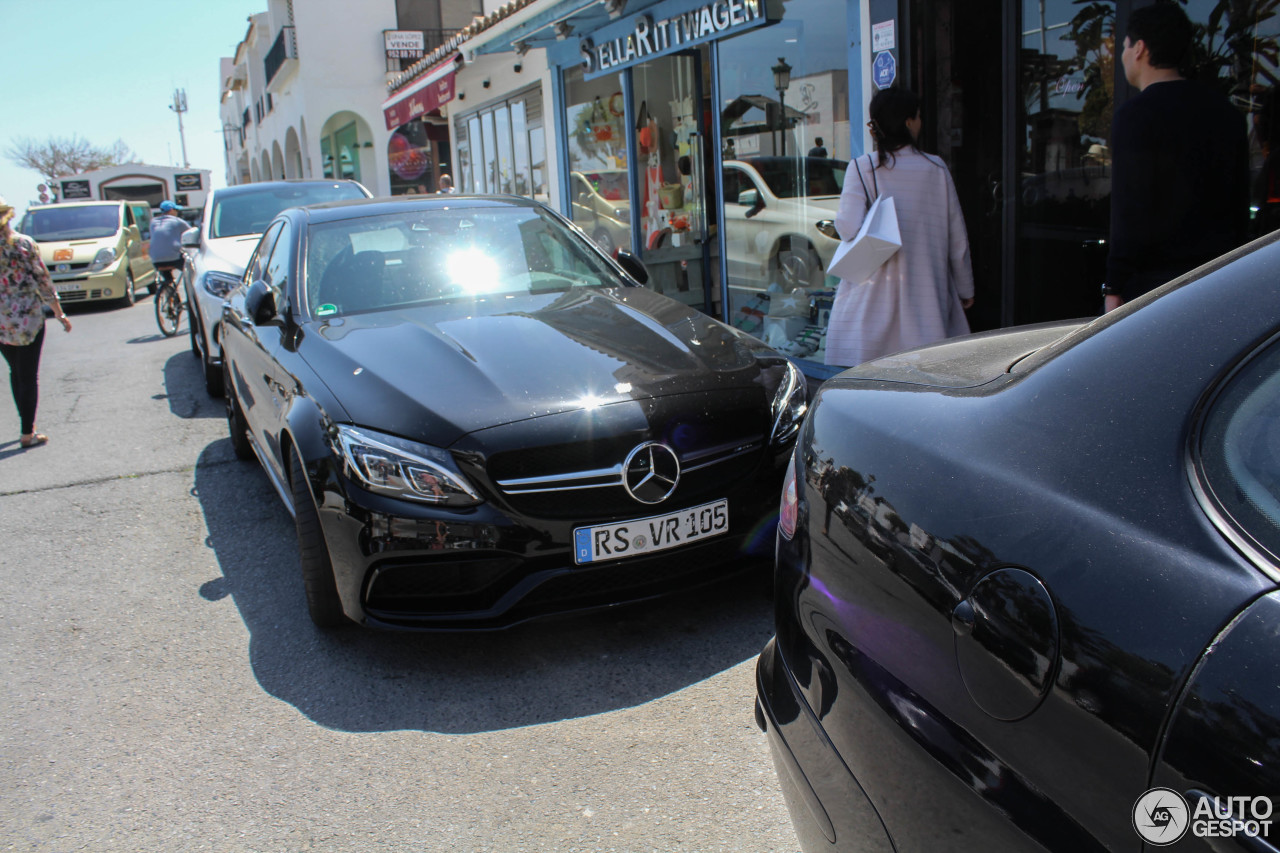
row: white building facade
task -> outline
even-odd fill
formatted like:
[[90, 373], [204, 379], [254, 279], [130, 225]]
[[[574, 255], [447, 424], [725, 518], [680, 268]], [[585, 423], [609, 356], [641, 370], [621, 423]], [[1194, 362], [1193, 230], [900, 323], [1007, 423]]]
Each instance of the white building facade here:
[[[398, 183], [390, 167], [392, 132], [386, 129], [381, 110], [389, 74], [397, 73], [400, 60], [389, 57], [387, 33], [403, 32], [415, 23], [425, 45], [442, 39], [473, 19], [472, 0], [360, 0], [356, 16], [349, 0], [268, 0], [266, 11], [250, 17], [248, 30], [232, 57], [221, 60], [221, 109], [227, 185], [291, 178], [347, 178], [361, 182], [376, 195], [391, 195]], [[448, 162], [447, 138], [430, 153]], [[437, 25], [428, 29], [420, 27], [423, 20]]]

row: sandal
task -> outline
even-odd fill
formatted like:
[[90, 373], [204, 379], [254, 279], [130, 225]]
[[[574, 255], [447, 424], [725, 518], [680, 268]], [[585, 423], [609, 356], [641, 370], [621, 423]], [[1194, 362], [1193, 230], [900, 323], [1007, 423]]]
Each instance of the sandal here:
[[40, 433], [35, 433], [30, 441], [20, 438], [20, 446], [24, 448], [29, 448], [45, 444], [49, 441], [48, 436]]

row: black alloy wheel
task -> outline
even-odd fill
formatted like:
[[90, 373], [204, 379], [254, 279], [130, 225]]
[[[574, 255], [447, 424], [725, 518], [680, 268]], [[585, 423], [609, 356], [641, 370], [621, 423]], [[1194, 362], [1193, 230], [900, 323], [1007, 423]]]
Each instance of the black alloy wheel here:
[[204, 375], [206, 390], [209, 396], [216, 399], [223, 396], [224, 392], [222, 372], [217, 365], [212, 363], [210, 359], [206, 356], [202, 356], [202, 364]]
[[324, 539], [318, 512], [296, 450], [291, 448], [289, 452], [290, 485], [299, 547], [299, 557], [310, 618], [317, 627], [328, 629], [339, 627], [347, 623], [337, 590], [330, 557]]
[[192, 303], [188, 301], [187, 309], [189, 329], [190, 347], [192, 355], [197, 358], [200, 358], [200, 353], [198, 337], [196, 309]]
[[234, 392], [234, 386], [230, 378], [229, 366], [224, 360], [223, 371], [225, 394], [225, 406], [229, 435], [236, 458], [243, 460], [252, 460], [255, 456], [253, 449], [248, 437], [248, 429], [246, 420]]

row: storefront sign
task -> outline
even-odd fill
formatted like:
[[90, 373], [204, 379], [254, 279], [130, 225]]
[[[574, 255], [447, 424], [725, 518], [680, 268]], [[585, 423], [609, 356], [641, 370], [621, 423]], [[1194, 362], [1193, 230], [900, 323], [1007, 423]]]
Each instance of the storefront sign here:
[[384, 118], [387, 130], [394, 130], [413, 119], [433, 111], [454, 98], [456, 70], [459, 66], [459, 58], [455, 56], [432, 69], [410, 88], [397, 94], [383, 104]]
[[202, 177], [200, 173], [191, 173], [187, 174], [174, 174], [175, 187], [177, 191], [188, 192], [199, 191], [203, 189], [202, 184]]
[[766, 21], [765, 0], [713, 0], [688, 10], [658, 19], [648, 14], [636, 17], [621, 29], [616, 25], [606, 27], [580, 40], [580, 50], [585, 80], [704, 42], [736, 33], [760, 25]]
[[90, 181], [86, 180], [65, 180], [61, 182], [62, 191], [61, 196], [64, 200], [91, 198], [91, 192]]
[[410, 59], [419, 59], [423, 57], [425, 52], [425, 37], [422, 31], [395, 31], [389, 30], [384, 32], [384, 43], [387, 58]]
[[877, 54], [873, 62], [873, 80], [878, 89], [886, 89], [890, 87], [896, 78], [896, 61], [891, 51], [884, 51]]

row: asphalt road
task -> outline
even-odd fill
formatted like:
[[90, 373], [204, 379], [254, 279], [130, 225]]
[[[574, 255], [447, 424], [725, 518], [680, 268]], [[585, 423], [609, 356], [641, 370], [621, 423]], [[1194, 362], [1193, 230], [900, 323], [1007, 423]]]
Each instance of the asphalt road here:
[[305, 613], [292, 521], [256, 464], [234, 460], [220, 402], [207, 397], [186, 337], [160, 337], [149, 297], [131, 309], [73, 309], [70, 335], [50, 322], [43, 354], [39, 427], [52, 438], [45, 448], [19, 449], [19, 424], [6, 387], [0, 386], [0, 819], [0, 850], [53, 851], [791, 851], [797, 847], [763, 737], [752, 722], [754, 660], [771, 633], [771, 605], [749, 584], [736, 584], [658, 603], [526, 626], [498, 634], [456, 637], [345, 630], [328, 636], [313, 628]]

